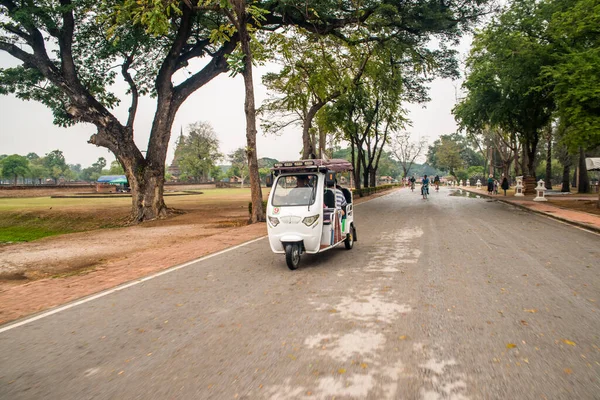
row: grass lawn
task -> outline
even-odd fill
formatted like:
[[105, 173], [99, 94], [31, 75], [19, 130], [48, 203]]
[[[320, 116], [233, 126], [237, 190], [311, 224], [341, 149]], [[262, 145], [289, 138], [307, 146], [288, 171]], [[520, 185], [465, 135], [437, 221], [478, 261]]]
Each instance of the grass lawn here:
[[[131, 209], [131, 198], [68, 198], [28, 197], [26, 198], [0, 198], [0, 243], [29, 241], [60, 234], [118, 227], [126, 225], [128, 216]], [[166, 196], [165, 201], [168, 207], [183, 210], [186, 214], [209, 210], [211, 214], [217, 216], [220, 211], [231, 213], [232, 209], [243, 213], [242, 208], [247, 211], [247, 205], [250, 200], [250, 189], [225, 188], [200, 190], [203, 194], [180, 196]], [[168, 219], [152, 222], [152, 224], [170, 223]], [[265, 196], [267, 192], [263, 189]]]

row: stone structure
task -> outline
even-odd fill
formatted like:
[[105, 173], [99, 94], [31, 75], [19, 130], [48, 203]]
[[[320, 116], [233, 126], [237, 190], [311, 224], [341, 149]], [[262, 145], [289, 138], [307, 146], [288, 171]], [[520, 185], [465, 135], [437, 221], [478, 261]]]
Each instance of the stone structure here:
[[516, 179], [515, 196], [519, 197], [524, 196], [523, 191], [523, 186], [522, 182], [523, 177], [521, 176], [517, 176]]
[[540, 179], [536, 188], [537, 196], [532, 200], [537, 201], [548, 201], [545, 197], [545, 192], [546, 190], [544, 181]]

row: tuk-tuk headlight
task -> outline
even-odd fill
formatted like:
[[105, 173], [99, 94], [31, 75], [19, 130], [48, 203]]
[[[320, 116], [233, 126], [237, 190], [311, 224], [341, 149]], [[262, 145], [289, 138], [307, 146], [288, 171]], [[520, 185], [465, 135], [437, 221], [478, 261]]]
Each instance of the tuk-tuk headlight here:
[[268, 217], [269, 221], [273, 227], [275, 227], [281, 222], [275, 217], [270, 216]]
[[319, 214], [316, 215], [307, 217], [304, 218], [302, 222], [307, 226], [311, 226], [312, 225], [318, 220], [319, 216]]

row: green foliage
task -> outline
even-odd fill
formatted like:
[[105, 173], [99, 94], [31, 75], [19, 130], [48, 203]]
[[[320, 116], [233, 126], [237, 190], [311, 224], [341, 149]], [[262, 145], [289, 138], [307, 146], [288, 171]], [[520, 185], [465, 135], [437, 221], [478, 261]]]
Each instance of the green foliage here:
[[3, 177], [10, 179], [14, 179], [14, 184], [17, 184], [17, 177], [24, 177], [28, 176], [29, 172], [29, 160], [25, 157], [15, 154], [3, 158], [0, 162], [0, 166]]
[[122, 166], [118, 160], [115, 160], [111, 162], [108, 172], [109, 175], [121, 175], [125, 174], [125, 172]]
[[538, 17], [540, 6], [535, 0], [526, 0], [513, 3], [483, 29], [475, 35], [470, 55], [467, 61], [468, 75], [463, 85], [468, 95], [452, 110], [461, 127], [470, 132], [479, 132], [489, 125], [517, 134], [524, 145], [530, 158], [528, 168], [532, 169], [540, 132], [549, 122], [554, 108], [551, 94], [541, 73], [544, 67], [550, 64], [552, 51], [544, 37], [544, 20]]
[[177, 144], [177, 162], [182, 175], [197, 181], [206, 181], [213, 171], [217, 162], [223, 157], [219, 150], [219, 142], [211, 125], [205, 122], [198, 122], [188, 126], [188, 134], [182, 137], [183, 142]]
[[479, 166], [483, 166], [483, 158], [470, 147], [465, 137], [455, 133], [451, 135], [443, 135], [430, 146], [427, 156], [427, 161], [432, 167], [446, 171], [453, 175], [459, 170], [467, 168], [474, 165]]
[[542, 76], [549, 80], [548, 86], [552, 89], [552, 94], [560, 116], [570, 128], [564, 139], [572, 149], [581, 146], [592, 148], [600, 143], [600, 37], [597, 30], [600, 25], [600, 3], [596, 0], [548, 0], [544, 4], [545, 15], [550, 15], [546, 29], [553, 46], [553, 62], [543, 68]]
[[232, 167], [227, 171], [227, 175], [230, 177], [236, 176], [241, 178], [243, 184], [248, 175], [248, 170], [249, 172], [247, 153], [245, 148], [241, 147], [229, 154], [228, 157], [231, 162]]

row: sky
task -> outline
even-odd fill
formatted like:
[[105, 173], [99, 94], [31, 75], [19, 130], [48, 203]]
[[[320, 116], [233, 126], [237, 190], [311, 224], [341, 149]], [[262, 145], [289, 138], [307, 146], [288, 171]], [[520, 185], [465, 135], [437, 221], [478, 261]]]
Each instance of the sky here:
[[[26, 154], [32, 152], [42, 156], [56, 149], [62, 150], [67, 163], [89, 166], [100, 157], [105, 157], [109, 163], [115, 158], [107, 149], [88, 144], [89, 137], [96, 131], [92, 124], [79, 124], [65, 129], [52, 124], [52, 112], [40, 103], [22, 101], [11, 95], [0, 96], [0, 154]], [[226, 74], [221, 74], [189, 97], [179, 110], [174, 123], [166, 163], [172, 162], [175, 144], [181, 129], [194, 122], [205, 121], [212, 125], [219, 139], [222, 153], [227, 154], [240, 147], [245, 146], [244, 84], [241, 75], [233, 78]], [[448, 134], [456, 131], [456, 124], [451, 113], [460, 87], [460, 81], [438, 79], [432, 82], [430, 92], [431, 101], [425, 104], [405, 104], [413, 127], [406, 127], [415, 141], [425, 136], [431, 143], [442, 134]], [[301, 127], [290, 129], [280, 136], [271, 135], [265, 136], [258, 125], [257, 146], [258, 157], [268, 157], [280, 160], [295, 160], [299, 158], [302, 146]], [[146, 149], [156, 103], [151, 98], [142, 98], [139, 104], [134, 130], [135, 140], [141, 151]], [[258, 108], [268, 96], [266, 88], [262, 85], [260, 77], [265, 73], [278, 70], [274, 63], [254, 68], [255, 101]], [[115, 114], [124, 123], [130, 99], [124, 94], [122, 104], [115, 110]], [[0, 69], [17, 65], [16, 60], [4, 52], [0, 52]], [[470, 38], [465, 38], [458, 47], [462, 59], [470, 47]], [[115, 89], [124, 93], [125, 83], [118, 83]]]

